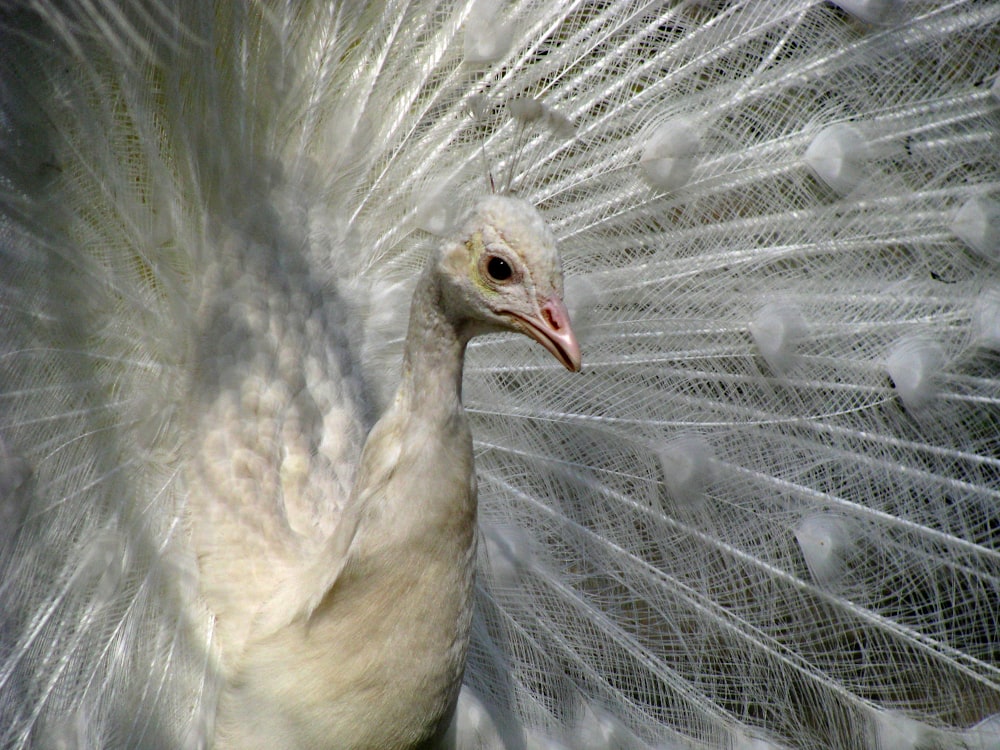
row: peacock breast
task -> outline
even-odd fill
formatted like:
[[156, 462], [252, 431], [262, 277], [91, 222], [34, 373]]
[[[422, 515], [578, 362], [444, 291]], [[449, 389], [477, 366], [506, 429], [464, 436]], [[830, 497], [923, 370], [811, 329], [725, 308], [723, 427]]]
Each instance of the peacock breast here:
[[226, 746], [239, 747], [250, 736], [248, 747], [383, 748], [417, 747], [434, 735], [453, 707], [462, 679], [471, 623], [476, 549], [476, 495], [471, 442], [463, 417], [454, 422], [456, 429], [412, 438], [384, 423], [376, 427], [365, 451], [376, 452], [383, 435], [395, 435], [393, 461], [363, 461], [361, 478], [371, 486], [361, 494], [367, 507], [351, 546], [349, 560], [317, 608], [309, 616], [249, 645], [243, 656], [240, 672], [227, 687], [225, 716], [240, 717], [239, 737]]

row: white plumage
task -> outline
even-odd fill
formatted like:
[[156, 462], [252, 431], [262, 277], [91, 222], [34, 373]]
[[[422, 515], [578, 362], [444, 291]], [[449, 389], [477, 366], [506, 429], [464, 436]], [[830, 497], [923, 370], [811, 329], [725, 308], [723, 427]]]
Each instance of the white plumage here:
[[[289, 490], [264, 494], [257, 489], [190, 491], [186, 517], [192, 530], [201, 592], [216, 623], [214, 645], [223, 679], [214, 746], [238, 748], [305, 747], [367, 748], [416, 747], [442, 733], [458, 697], [471, 625], [476, 548], [476, 494], [471, 435], [461, 402], [464, 353], [473, 335], [512, 329], [536, 338], [571, 370], [580, 370], [580, 354], [562, 303], [561, 267], [552, 236], [534, 208], [510, 198], [492, 197], [480, 202], [455, 237], [433, 254], [413, 296], [399, 388], [392, 403], [371, 430], [362, 449], [349, 496], [337, 496], [335, 486], [327, 485], [325, 500], [298, 528], [285, 528]], [[260, 541], [267, 547], [252, 570], [239, 564], [246, 552], [239, 536]], [[215, 464], [228, 465], [224, 451], [212, 457]]]
[[[285, 624], [298, 565], [319, 560], [354, 480], [364, 436], [395, 393], [410, 296], [427, 258], [493, 183], [535, 205], [557, 238], [566, 270], [566, 301], [583, 351], [584, 375], [572, 376], [520, 337], [479, 338], [468, 347], [463, 393], [475, 452], [481, 538], [471, 644], [451, 742], [472, 747], [1000, 748], [1000, 211], [1000, 5], [988, 2], [542, 2], [205, 3], [164, 0], [61, 4], [41, 0], [0, 10], [0, 747], [201, 747], [233, 730], [221, 646]], [[273, 729], [268, 699], [249, 698], [243, 710]], [[405, 651], [371, 655], [405, 663]], [[369, 708], [388, 717], [400, 703]]]

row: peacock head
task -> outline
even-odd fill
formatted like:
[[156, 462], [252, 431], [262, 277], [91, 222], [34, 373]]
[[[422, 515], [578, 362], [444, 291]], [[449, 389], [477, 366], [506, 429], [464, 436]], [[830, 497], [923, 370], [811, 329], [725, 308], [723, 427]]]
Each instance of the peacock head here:
[[476, 205], [452, 242], [445, 244], [439, 259], [441, 277], [448, 280], [445, 289], [449, 308], [467, 320], [472, 334], [509, 330], [523, 333], [541, 344], [570, 371], [577, 372], [581, 367], [581, 354], [563, 299], [563, 281], [560, 258], [553, 235], [538, 212], [525, 201], [505, 196], [489, 196]]

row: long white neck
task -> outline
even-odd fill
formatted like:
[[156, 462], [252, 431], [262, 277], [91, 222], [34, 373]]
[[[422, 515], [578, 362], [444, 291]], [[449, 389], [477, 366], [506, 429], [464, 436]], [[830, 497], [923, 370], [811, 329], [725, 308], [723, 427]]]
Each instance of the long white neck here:
[[431, 266], [421, 277], [411, 304], [409, 326], [404, 348], [402, 376], [396, 399], [396, 407], [410, 411], [432, 421], [446, 419], [460, 409], [464, 355], [471, 332], [462, 322], [451, 319], [444, 311], [440, 279]]

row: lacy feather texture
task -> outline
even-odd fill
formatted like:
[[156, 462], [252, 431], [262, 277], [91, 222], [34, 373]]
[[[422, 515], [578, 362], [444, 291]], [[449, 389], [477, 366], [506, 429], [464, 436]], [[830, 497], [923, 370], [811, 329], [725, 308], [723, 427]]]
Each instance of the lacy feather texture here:
[[521, 336], [497, 333], [468, 345], [463, 392], [478, 481], [480, 538], [468, 661], [449, 742], [459, 748], [997, 750], [1000, 740], [1000, 3], [983, 0], [684, 0], [347, 1], [20, 0], [0, 11], [0, 748], [211, 748], [227, 662], [217, 645], [243, 642], [261, 618], [242, 602], [263, 600], [325, 547], [350, 492], [365, 436], [396, 390], [411, 295], [424, 264], [469, 208], [492, 191], [512, 193], [539, 209], [562, 251], [566, 302], [584, 357], [578, 376]]

